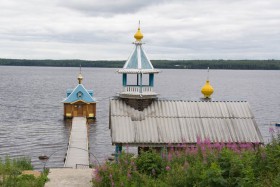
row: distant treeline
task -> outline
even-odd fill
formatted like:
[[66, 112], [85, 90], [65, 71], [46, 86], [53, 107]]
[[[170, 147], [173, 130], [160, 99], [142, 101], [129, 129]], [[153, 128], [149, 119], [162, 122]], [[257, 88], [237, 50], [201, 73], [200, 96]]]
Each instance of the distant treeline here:
[[[280, 60], [151, 60], [155, 68], [168, 69], [206, 69], [208, 66], [211, 69], [230, 69], [265, 70], [280, 70]], [[79, 67], [81, 63], [83, 67], [95, 67], [120, 68], [124, 65], [125, 61], [117, 61], [113, 60], [109, 61], [101, 60], [94, 61], [80, 60], [37, 60], [15, 59], [0, 59], [0, 65], [11, 66], [44, 66], [67, 67]]]

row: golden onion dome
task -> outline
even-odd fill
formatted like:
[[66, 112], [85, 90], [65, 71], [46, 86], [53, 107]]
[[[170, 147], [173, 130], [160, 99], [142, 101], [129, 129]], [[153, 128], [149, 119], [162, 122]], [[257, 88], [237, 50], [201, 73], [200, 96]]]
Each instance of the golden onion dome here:
[[213, 87], [210, 85], [210, 81], [208, 79], [203, 87], [202, 86], [201, 92], [204, 96], [206, 98], [210, 98], [210, 97], [214, 91]]
[[80, 85], [81, 84], [83, 79], [83, 77], [81, 73], [79, 73], [78, 77], [78, 81]]
[[143, 35], [140, 29], [140, 27], [139, 27], [137, 32], [135, 33], [134, 37], [136, 40], [137, 41], [141, 41], [141, 40], [143, 37]]

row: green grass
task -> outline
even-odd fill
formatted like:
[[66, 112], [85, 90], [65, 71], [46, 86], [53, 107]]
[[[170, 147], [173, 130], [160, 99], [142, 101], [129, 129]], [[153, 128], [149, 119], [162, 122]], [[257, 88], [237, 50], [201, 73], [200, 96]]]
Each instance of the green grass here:
[[7, 157], [3, 160], [0, 159], [0, 186], [7, 187], [43, 187], [45, 183], [47, 180], [47, 172], [43, 172], [40, 176], [36, 178], [35, 176], [31, 175], [22, 175], [22, 171], [25, 170], [32, 170], [33, 168], [30, 159], [24, 158], [12, 159], [8, 157]]

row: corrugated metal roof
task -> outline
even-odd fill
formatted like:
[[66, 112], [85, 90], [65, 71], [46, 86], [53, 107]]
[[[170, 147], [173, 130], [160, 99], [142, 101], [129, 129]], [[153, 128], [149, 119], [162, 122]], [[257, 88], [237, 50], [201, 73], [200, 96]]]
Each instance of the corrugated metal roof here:
[[208, 138], [213, 142], [264, 142], [256, 123], [253, 115], [247, 102], [228, 102], [218, 101], [206, 102], [159, 100], [154, 101], [150, 106], [141, 111], [136, 110], [128, 105], [123, 101], [119, 99], [114, 99], [110, 101], [110, 125], [112, 140], [113, 144], [119, 143], [130, 144], [154, 144], [177, 143], [196, 143], [198, 136], [202, 139]]

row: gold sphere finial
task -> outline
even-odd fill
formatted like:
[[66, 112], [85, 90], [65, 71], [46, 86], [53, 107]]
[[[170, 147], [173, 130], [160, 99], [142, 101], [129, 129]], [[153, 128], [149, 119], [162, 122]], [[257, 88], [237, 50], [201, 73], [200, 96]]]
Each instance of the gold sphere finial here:
[[143, 35], [140, 28], [140, 19], [139, 21], [139, 26], [137, 31], [134, 36], [134, 37], [136, 40], [136, 41], [140, 42], [143, 37]]
[[206, 98], [211, 98], [209, 97], [213, 94], [214, 90], [212, 86], [211, 87], [210, 82], [208, 79], [203, 87], [202, 86], [201, 92], [204, 96]]
[[81, 73], [79, 73], [78, 77], [78, 81], [80, 85], [81, 84], [83, 79], [83, 77]]
[[207, 79], [205, 85], [202, 87], [201, 92], [204, 96], [206, 98], [211, 98], [209, 97], [213, 94], [214, 90], [212, 86], [210, 85], [209, 76], [209, 66], [208, 68]]

